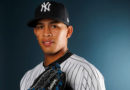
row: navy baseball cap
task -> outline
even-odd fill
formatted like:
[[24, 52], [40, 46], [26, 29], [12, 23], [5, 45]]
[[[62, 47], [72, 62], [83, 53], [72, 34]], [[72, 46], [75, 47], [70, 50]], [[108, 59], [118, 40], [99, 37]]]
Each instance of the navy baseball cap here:
[[67, 10], [62, 3], [60, 3], [53, 1], [46, 1], [42, 3], [35, 9], [35, 14], [34, 19], [30, 20], [27, 25], [30, 27], [35, 27], [38, 21], [42, 19], [52, 19], [62, 22], [68, 26], [69, 24], [69, 16]]

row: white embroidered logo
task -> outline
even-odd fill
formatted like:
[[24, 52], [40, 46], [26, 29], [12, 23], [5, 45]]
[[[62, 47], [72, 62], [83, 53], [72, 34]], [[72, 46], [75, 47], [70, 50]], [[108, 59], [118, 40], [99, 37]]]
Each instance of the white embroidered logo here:
[[67, 22], [69, 23], [69, 18], [67, 18]]
[[43, 2], [45, 3], [41, 4], [41, 12], [42, 12], [44, 8], [44, 12], [49, 11], [50, 11], [50, 5], [51, 5], [48, 1], [47, 3]]

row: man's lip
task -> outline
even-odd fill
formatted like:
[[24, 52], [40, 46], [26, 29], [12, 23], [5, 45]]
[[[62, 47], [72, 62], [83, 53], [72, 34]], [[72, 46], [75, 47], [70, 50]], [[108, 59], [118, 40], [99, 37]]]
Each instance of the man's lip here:
[[42, 43], [54, 43], [54, 41], [52, 40], [43, 40]]
[[51, 40], [47, 41], [49, 40], [45, 40], [41, 42], [44, 44], [42, 45], [49, 46], [53, 43], [55, 42]]

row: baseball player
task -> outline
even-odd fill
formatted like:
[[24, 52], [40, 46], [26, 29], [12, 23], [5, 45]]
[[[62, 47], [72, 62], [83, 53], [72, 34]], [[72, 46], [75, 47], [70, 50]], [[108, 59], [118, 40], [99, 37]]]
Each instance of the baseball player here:
[[105, 90], [104, 78], [98, 69], [84, 58], [77, 55], [69, 51], [67, 46], [68, 40], [71, 36], [73, 31], [73, 27], [69, 24], [69, 16], [67, 11], [63, 4], [53, 1], [47, 1], [43, 2], [36, 8], [35, 13], [35, 17], [33, 20], [29, 21], [28, 26], [33, 28], [34, 33], [42, 50], [44, 54], [44, 57], [42, 62], [34, 67], [34, 68], [26, 72], [22, 79], [21, 78], [20, 86], [20, 90], [29, 90], [29, 88], [33, 85], [36, 80], [42, 73], [46, 71], [46, 67], [47, 68], [55, 63], [59, 63], [61, 71], [65, 73], [66, 79], [66, 86], [65, 90]]

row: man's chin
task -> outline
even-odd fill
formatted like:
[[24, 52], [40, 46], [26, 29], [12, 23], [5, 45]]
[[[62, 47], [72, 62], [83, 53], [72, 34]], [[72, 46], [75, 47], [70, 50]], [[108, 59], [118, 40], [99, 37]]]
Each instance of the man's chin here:
[[44, 51], [46, 50], [42, 51], [45, 53], [43, 54], [49, 55], [53, 55], [57, 53], [56, 51], [51, 51], [53, 50], [49, 51]]

